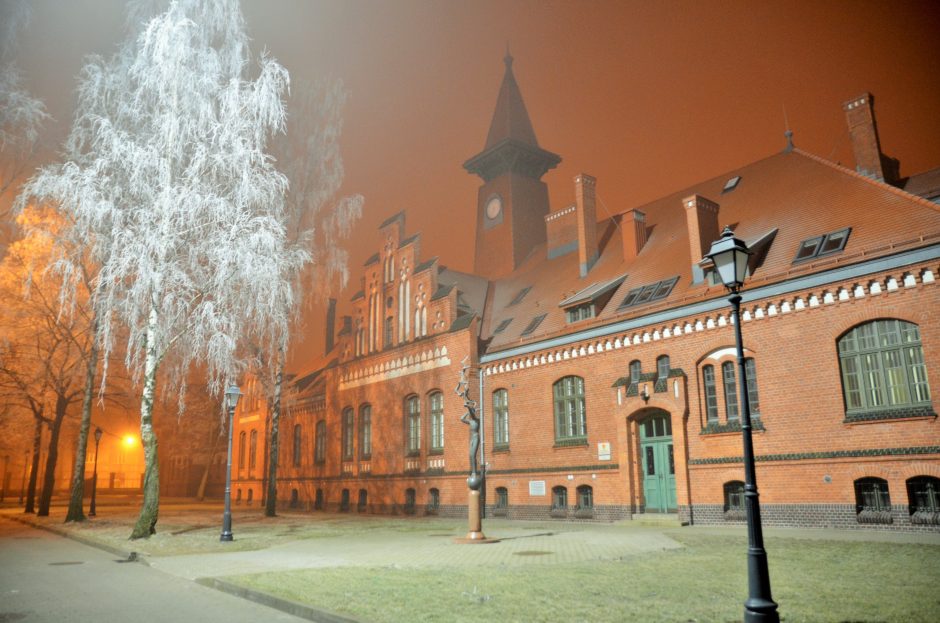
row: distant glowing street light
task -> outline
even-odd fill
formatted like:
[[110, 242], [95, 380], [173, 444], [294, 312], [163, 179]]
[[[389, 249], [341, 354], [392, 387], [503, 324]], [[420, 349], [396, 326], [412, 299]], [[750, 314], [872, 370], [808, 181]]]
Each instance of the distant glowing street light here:
[[737, 361], [739, 374], [745, 478], [745, 504], [748, 533], [748, 573], [749, 595], [745, 602], [744, 623], [777, 623], [779, 619], [778, 606], [772, 599], [767, 557], [763, 542], [751, 425], [751, 418], [740, 315], [741, 289], [747, 275], [748, 257], [751, 253], [743, 241], [736, 238], [731, 228], [725, 227], [720, 240], [713, 242], [707, 257], [711, 259], [722, 282], [732, 295], [728, 298], [732, 308], [732, 319], [735, 331]]
[[89, 515], [91, 517], [96, 517], [96, 499], [97, 477], [97, 467], [99, 443], [103, 433], [102, 429], [97, 426], [94, 432], [95, 446], [95, 453], [93, 473], [92, 494]]
[[124, 444], [130, 447], [135, 445], [137, 442], [137, 438], [133, 435], [126, 435], [123, 439]]
[[223, 526], [220, 541], [226, 542], [234, 540], [231, 527], [231, 480], [232, 458], [233, 431], [234, 415], [237, 404], [242, 393], [237, 385], [232, 384], [225, 390], [225, 403], [228, 413], [228, 441], [226, 475], [226, 482], [224, 498]]

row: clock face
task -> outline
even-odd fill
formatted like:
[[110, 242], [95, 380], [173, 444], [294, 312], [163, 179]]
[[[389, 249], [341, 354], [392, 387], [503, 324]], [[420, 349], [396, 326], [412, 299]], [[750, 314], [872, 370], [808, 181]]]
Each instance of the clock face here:
[[495, 196], [490, 198], [486, 205], [485, 212], [488, 219], [496, 219], [500, 215], [502, 207], [501, 197]]

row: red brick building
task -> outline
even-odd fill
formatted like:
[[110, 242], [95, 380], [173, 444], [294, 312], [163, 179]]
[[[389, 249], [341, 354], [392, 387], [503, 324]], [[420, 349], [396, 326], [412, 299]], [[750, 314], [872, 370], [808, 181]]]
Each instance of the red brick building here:
[[[279, 501], [290, 506], [358, 512], [464, 514], [467, 500], [468, 434], [454, 389], [463, 360], [469, 362], [482, 417], [487, 512], [512, 518], [620, 519], [643, 513], [674, 513], [685, 523], [743, 522], [743, 463], [733, 333], [727, 296], [703, 256], [726, 224], [753, 250], [741, 313], [764, 524], [936, 530], [940, 519], [940, 439], [934, 395], [940, 386], [940, 286], [940, 206], [900, 188], [932, 187], [928, 179], [899, 180], [897, 162], [881, 154], [870, 94], [844, 105], [859, 164], [855, 172], [793, 147], [598, 223], [595, 185], [618, 182], [577, 175], [574, 206], [551, 206], [542, 178], [561, 158], [539, 145], [508, 59], [484, 150], [463, 165], [481, 180], [477, 204], [475, 275], [455, 272], [420, 254], [421, 234], [406, 229], [404, 213], [389, 218], [378, 230], [377, 252], [363, 267], [360, 289], [318, 369], [294, 379], [280, 431]], [[239, 407], [233, 489], [238, 497], [261, 498], [266, 430], [263, 401], [249, 400]]]

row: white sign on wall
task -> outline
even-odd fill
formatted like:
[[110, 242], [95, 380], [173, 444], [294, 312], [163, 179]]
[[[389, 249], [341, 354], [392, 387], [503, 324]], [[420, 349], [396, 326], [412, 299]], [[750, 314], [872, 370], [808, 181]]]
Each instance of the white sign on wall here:
[[529, 496], [546, 496], [546, 488], [545, 481], [529, 481]]
[[611, 460], [611, 444], [608, 442], [598, 442], [598, 460], [605, 461]]

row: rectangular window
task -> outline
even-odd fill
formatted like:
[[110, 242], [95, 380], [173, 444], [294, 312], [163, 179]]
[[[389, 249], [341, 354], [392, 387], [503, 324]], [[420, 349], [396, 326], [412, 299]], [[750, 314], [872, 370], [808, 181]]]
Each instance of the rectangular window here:
[[733, 362], [728, 361], [722, 364], [722, 370], [726, 413], [726, 417], [729, 422], [739, 420], [739, 409], [737, 395], [736, 382]]
[[556, 441], [571, 440], [580, 440], [586, 437], [586, 420], [584, 396], [584, 383], [582, 378], [574, 376], [567, 376], [558, 381], [553, 385], [556, 434]]
[[411, 396], [406, 402], [407, 449], [409, 454], [418, 454], [420, 451], [420, 413], [419, 400], [417, 396]]
[[706, 414], [706, 418], [707, 422], [718, 422], [718, 405], [716, 384], [714, 366], [708, 365], [703, 367], [703, 378], [705, 398]]
[[371, 406], [365, 405], [360, 408], [360, 418], [359, 429], [360, 441], [359, 450], [361, 459], [367, 459], [371, 458], [371, 443], [372, 439], [371, 420]]
[[811, 238], [801, 242], [795, 258], [792, 263], [798, 263], [822, 256], [839, 253], [844, 249], [851, 231], [851, 227], [828, 233], [824, 235]]
[[581, 305], [566, 310], [566, 320], [570, 323], [594, 317], [595, 313], [595, 309], [593, 303], [589, 303]]
[[347, 408], [343, 413], [343, 460], [351, 460], [354, 455], [354, 413], [352, 408]]
[[671, 292], [678, 281], [679, 277], [674, 277], [641, 287], [631, 289], [623, 300], [618, 308], [620, 310], [629, 307], [666, 298]]
[[509, 441], [509, 423], [508, 400], [508, 390], [504, 389], [498, 389], [493, 394], [494, 426], [494, 445], [498, 447], [508, 447]]
[[530, 334], [534, 332], [545, 318], [547, 314], [542, 314], [533, 318], [525, 329], [520, 335], [525, 336]]
[[443, 394], [440, 392], [431, 393], [429, 400], [430, 404], [430, 427], [431, 429], [430, 450], [436, 452], [442, 451], [444, 447], [444, 427], [443, 404]]
[[747, 358], [745, 362], [747, 380], [748, 396], [748, 400], [750, 411], [752, 415], [759, 416], [760, 410], [759, 396], [757, 382], [756, 365], [753, 358]]

